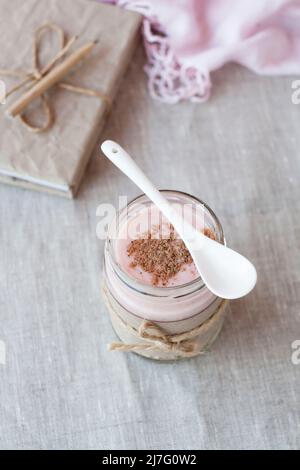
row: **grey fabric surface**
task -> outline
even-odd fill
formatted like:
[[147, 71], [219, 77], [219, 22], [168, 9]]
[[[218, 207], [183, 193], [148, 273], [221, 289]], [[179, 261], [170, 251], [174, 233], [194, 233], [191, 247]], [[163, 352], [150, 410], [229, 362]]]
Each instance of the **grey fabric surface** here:
[[138, 195], [138, 190], [107, 161], [95, 152], [77, 200], [71, 201], [0, 185], [0, 284], [0, 339], [6, 345], [6, 363], [0, 365], [0, 448], [5, 449], [77, 449], [81, 448], [100, 449], [216, 449], [292, 449], [300, 447], [300, 365], [293, 365], [291, 343], [300, 337], [300, 193], [299, 189], [300, 107], [291, 103], [291, 83], [293, 78], [261, 78], [237, 66], [229, 66], [214, 75], [213, 98], [206, 104], [163, 105], [152, 101], [147, 94], [145, 77], [142, 71], [143, 55], [138, 52], [123, 83], [101, 139], [112, 138], [125, 145], [159, 187], [185, 190], [203, 199], [216, 211], [223, 224], [228, 243], [251, 258], [257, 266], [259, 279], [256, 289], [246, 298], [231, 303], [231, 311], [220, 336], [210, 353], [205, 356], [176, 363], [155, 363], [132, 354], [108, 353], [105, 345], [115, 338], [100, 296], [99, 286], [101, 273], [103, 243], [96, 238], [96, 208], [102, 202], [116, 202], [119, 194]]

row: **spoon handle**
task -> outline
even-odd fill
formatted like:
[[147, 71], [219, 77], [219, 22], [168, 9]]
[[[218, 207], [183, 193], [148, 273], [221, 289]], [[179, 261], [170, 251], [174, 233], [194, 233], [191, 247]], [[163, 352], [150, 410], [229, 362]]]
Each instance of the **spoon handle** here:
[[169, 205], [169, 204], [148, 178], [138, 166], [135, 162], [130, 156], [120, 145], [113, 141], [107, 140], [101, 145], [101, 149], [106, 156], [125, 174], [160, 208], [165, 204]]
[[[106, 156], [125, 174], [139, 187], [160, 210], [174, 227], [178, 234], [186, 241], [195, 239], [195, 230], [192, 225], [185, 221], [179, 212], [175, 211], [171, 204], [168, 201], [155, 187], [152, 183], [126, 151], [121, 146], [115, 142], [108, 140], [101, 145], [101, 149]], [[197, 232], [197, 236], [199, 237], [199, 232]]]

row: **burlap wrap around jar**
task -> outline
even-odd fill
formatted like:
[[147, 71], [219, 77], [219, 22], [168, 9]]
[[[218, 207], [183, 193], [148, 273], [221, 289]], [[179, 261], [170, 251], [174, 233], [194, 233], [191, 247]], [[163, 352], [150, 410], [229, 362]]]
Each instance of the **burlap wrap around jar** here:
[[[114, 351], [133, 352], [146, 357], [158, 360], [173, 360], [197, 356], [205, 353], [217, 337], [223, 325], [228, 302], [211, 293], [200, 278], [194, 280], [186, 284], [169, 287], [161, 287], [149, 285], [144, 285], [131, 278], [122, 268], [116, 260], [115, 248], [121, 226], [137, 214], [139, 210], [152, 203], [143, 195], [132, 201], [122, 210], [117, 215], [117, 221], [114, 221], [114, 232], [110, 230], [106, 239], [102, 286], [102, 296], [108, 310], [113, 327], [120, 341], [111, 343], [108, 350]], [[201, 201], [187, 194], [173, 191], [163, 191], [170, 202], [201, 206], [205, 217], [205, 226], [211, 229], [220, 243], [225, 243], [222, 227], [217, 218], [210, 208]]]

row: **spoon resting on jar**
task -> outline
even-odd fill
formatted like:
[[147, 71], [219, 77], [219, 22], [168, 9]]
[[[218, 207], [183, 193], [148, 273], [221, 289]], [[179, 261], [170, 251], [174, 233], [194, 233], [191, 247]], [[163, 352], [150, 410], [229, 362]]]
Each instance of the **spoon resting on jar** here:
[[226, 246], [215, 241], [194, 228], [192, 224], [184, 218], [182, 214], [176, 210], [151, 182], [125, 150], [121, 146], [115, 142], [108, 140], [101, 144], [101, 149], [105, 155], [145, 193], [148, 197], [159, 209], [173, 226], [185, 244], [190, 253], [199, 274], [209, 290], [217, 296], [226, 299], [234, 299], [242, 297], [248, 294], [255, 286], [257, 279], [257, 275], [255, 267], [247, 258]]

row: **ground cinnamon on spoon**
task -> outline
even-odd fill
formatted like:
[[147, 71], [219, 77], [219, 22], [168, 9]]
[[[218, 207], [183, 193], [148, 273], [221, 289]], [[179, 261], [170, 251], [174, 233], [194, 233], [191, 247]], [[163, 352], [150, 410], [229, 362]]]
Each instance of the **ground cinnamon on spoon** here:
[[[169, 238], [157, 236], [158, 231], [160, 231], [160, 227], [153, 227], [153, 232], [148, 232], [138, 239], [132, 240], [129, 244], [127, 250], [127, 254], [133, 258], [130, 267], [134, 268], [138, 266], [148, 273], [152, 274], [152, 283], [154, 286], [159, 284], [166, 286], [171, 278], [177, 274], [182, 269], [185, 264], [189, 264], [193, 262], [192, 258], [183, 241], [176, 237], [175, 231], [173, 226], [169, 224]], [[205, 228], [203, 233], [210, 238], [215, 239], [215, 235], [209, 228]]]

